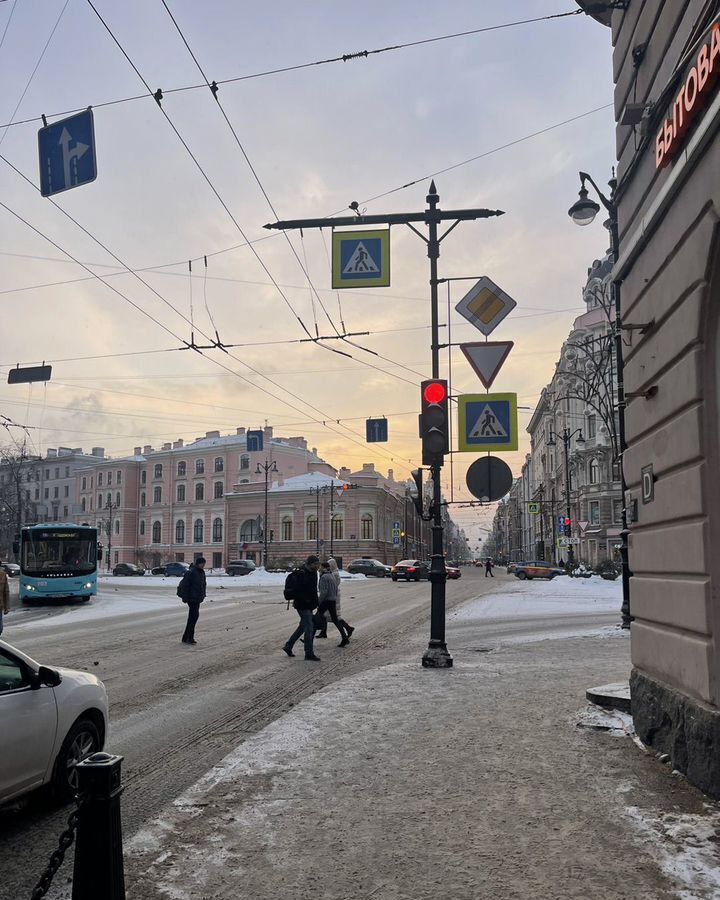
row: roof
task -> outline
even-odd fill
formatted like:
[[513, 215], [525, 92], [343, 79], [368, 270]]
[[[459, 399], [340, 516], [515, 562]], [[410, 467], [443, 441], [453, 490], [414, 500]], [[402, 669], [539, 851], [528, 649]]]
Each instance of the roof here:
[[333, 485], [338, 488], [348, 483], [339, 478], [330, 476], [320, 472], [311, 472], [288, 478], [284, 480], [283, 484], [274, 481], [268, 492], [284, 492], [308, 490], [319, 487], [325, 487], [329, 488]]

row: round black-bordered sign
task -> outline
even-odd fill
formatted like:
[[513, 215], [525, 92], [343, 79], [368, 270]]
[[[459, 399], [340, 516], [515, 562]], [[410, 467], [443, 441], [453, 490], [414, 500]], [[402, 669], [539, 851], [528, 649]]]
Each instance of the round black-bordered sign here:
[[499, 500], [510, 491], [513, 481], [511, 469], [502, 459], [492, 456], [484, 456], [474, 461], [468, 469], [466, 476], [466, 483], [469, 490], [476, 498], [486, 502]]

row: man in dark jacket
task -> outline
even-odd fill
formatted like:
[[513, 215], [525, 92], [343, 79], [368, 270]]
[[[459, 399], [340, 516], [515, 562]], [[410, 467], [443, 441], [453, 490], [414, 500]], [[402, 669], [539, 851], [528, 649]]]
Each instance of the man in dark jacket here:
[[313, 612], [318, 607], [318, 580], [317, 575], [320, 563], [319, 557], [310, 554], [303, 566], [293, 573], [292, 599], [293, 605], [300, 617], [300, 623], [283, 648], [286, 654], [290, 657], [294, 656], [292, 648], [299, 638], [304, 635], [305, 660], [320, 661], [313, 651], [313, 643], [315, 627]]
[[206, 576], [204, 570], [206, 560], [201, 557], [192, 564], [184, 577], [185, 585], [183, 600], [188, 605], [188, 617], [186, 627], [181, 642], [195, 645], [194, 631], [199, 615], [199, 608], [206, 595]]

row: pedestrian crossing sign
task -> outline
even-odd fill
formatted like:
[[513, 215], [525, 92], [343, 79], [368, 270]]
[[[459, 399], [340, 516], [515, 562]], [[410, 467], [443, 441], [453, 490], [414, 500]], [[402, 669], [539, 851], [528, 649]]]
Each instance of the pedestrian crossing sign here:
[[517, 396], [514, 392], [500, 394], [484, 394], [462, 395], [458, 397], [458, 450], [465, 452], [513, 451], [518, 449]]
[[390, 229], [359, 231], [334, 231], [332, 237], [332, 288], [337, 289], [369, 287], [381, 287], [390, 285]]

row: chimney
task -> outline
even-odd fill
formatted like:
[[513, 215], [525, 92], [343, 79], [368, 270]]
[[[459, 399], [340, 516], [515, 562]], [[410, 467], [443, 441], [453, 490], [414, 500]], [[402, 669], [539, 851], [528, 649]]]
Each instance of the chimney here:
[[172, 447], [173, 445], [173, 449], [183, 448], [184, 443], [183, 439], [177, 439], [179, 440], [174, 441]]
[[93, 447], [91, 450], [91, 455], [101, 458], [105, 458], [105, 449], [102, 447]]
[[387, 477], [389, 481], [394, 481], [394, 470], [392, 469], [388, 469], [388, 475]]
[[265, 426], [263, 430], [264, 435], [264, 439], [268, 441], [272, 440], [273, 436], [273, 427], [269, 426]]
[[317, 448], [313, 447], [311, 450], [312, 455], [317, 457]]
[[363, 466], [362, 470], [363, 472], [374, 473], [375, 471], [374, 463], [364, 463]]
[[236, 435], [241, 436], [245, 435], [245, 431], [246, 431], [245, 427], [240, 427], [236, 428]]
[[170, 450], [172, 446], [173, 445], [169, 442], [162, 444], [162, 450], [165, 451]]
[[76, 454], [83, 454], [82, 448], [72, 448], [71, 453]]
[[351, 475], [351, 470], [347, 467], [344, 466], [339, 469], [338, 474], [338, 478], [342, 480], [348, 480]]
[[57, 457], [58, 453], [56, 448], [48, 448], [47, 451], [47, 458], [53, 458]]
[[72, 448], [65, 447], [62, 447], [58, 448], [58, 454], [59, 456], [64, 455], [68, 455], [74, 452], [70, 449]]
[[146, 456], [152, 453], [153, 449], [151, 445], [145, 445], [143, 448], [142, 454]]
[[142, 448], [140, 447], [135, 447], [134, 450], [134, 455], [136, 456], [140, 456], [141, 454]]
[[205, 436], [207, 439], [214, 438], [219, 438], [221, 433], [217, 430], [214, 431], [208, 431]]

